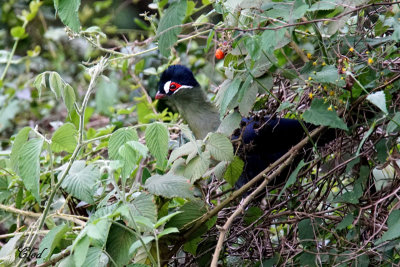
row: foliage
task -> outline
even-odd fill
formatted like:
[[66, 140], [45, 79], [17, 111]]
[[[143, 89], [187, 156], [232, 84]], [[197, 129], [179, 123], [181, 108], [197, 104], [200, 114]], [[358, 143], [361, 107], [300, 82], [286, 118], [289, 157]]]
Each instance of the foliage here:
[[[166, 263], [205, 266], [212, 264], [254, 266], [268, 265], [333, 266], [391, 266], [399, 263], [398, 243], [400, 239], [398, 203], [399, 167], [398, 162], [400, 63], [398, 49], [400, 37], [399, 7], [397, 2], [356, 0], [207, 1], [126, 1], [31, 1], [5, 0], [0, 5], [0, 217], [0, 266], [19, 266], [29, 264], [91, 266], [160, 266]], [[267, 182], [282, 169], [291, 165], [291, 155], [283, 155], [279, 165], [272, 165], [256, 177], [260, 183], [253, 181], [268, 201], [260, 204], [253, 188], [245, 193], [246, 186], [236, 191], [234, 186], [244, 167], [240, 145], [231, 146], [230, 135], [240, 126], [241, 116], [265, 114], [297, 119], [336, 130], [337, 139], [324, 149], [308, 146], [315, 153], [292, 167], [286, 183], [260, 188], [261, 181]], [[159, 76], [169, 65], [177, 63], [189, 66], [220, 112], [222, 123], [217, 133], [209, 133], [204, 140], [197, 140], [168, 103], [153, 101]], [[32, 248], [42, 257], [26, 259], [20, 248]], [[223, 60], [216, 62], [214, 56], [217, 49], [225, 54]], [[239, 204], [241, 195], [251, 207]]]

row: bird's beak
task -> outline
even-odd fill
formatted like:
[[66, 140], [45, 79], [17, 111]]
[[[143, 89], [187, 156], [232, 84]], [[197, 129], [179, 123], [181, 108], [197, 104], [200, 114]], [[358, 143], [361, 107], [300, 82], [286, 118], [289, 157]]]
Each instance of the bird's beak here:
[[155, 96], [155, 99], [161, 99], [165, 97], [167, 95], [159, 92], [157, 92]]

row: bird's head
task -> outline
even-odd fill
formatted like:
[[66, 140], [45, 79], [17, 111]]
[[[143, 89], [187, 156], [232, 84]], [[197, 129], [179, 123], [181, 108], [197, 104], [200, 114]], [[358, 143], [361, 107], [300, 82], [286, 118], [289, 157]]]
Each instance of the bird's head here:
[[192, 88], [199, 86], [199, 85], [190, 69], [184, 66], [180, 65], [172, 65], [165, 70], [162, 74], [158, 86], [158, 90], [155, 99], [159, 99], [163, 98], [167, 96], [171, 96], [176, 95], [180, 91], [185, 90], [189, 90]]

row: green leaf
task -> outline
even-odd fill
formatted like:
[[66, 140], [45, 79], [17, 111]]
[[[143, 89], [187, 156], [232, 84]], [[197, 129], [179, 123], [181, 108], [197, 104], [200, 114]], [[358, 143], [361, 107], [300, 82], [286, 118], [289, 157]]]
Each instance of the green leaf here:
[[156, 159], [159, 164], [163, 162], [166, 158], [168, 152], [168, 148], [169, 134], [167, 127], [163, 124], [155, 122], [148, 127], [147, 126], [145, 133], [145, 140], [150, 152]]
[[155, 228], [157, 228], [161, 226], [167, 222], [173, 217], [182, 212], [178, 211], [176, 211], [176, 212], [168, 214], [169, 215], [164, 216], [158, 220], [156, 224], [155, 223]]
[[121, 176], [124, 181], [128, 178], [136, 166], [136, 163], [138, 159], [138, 154], [136, 150], [135, 150], [130, 146], [126, 144], [119, 148], [119, 159], [122, 163], [123, 164], [122, 169]]
[[345, 130], [348, 130], [347, 126], [342, 119], [338, 117], [336, 111], [328, 111], [329, 104], [324, 102], [324, 100], [320, 99], [314, 99], [311, 104], [310, 109], [304, 112], [303, 117], [305, 121], [317, 125], [321, 125], [328, 126], [332, 128], [337, 128]]
[[83, 238], [79, 240], [74, 250], [73, 256], [74, 262], [76, 267], [80, 267], [84, 265], [83, 264], [86, 258], [88, 251], [90, 243], [90, 239], [88, 236], [84, 236]]
[[233, 147], [231, 141], [225, 135], [218, 133], [212, 133], [209, 137], [206, 144], [206, 150], [208, 150], [213, 158], [220, 161], [229, 161], [233, 160]]
[[244, 162], [237, 156], [235, 156], [233, 160], [227, 168], [227, 169], [224, 175], [224, 179], [232, 186], [234, 186], [237, 181], [242, 173], [244, 165]]
[[70, 153], [72, 153], [75, 149], [77, 145], [77, 141], [78, 132], [75, 127], [72, 123], [66, 123], [56, 130], [57, 131], [53, 134], [51, 147], [53, 151], [57, 153], [62, 151], [66, 151]]
[[388, 113], [388, 111], [386, 103], [386, 96], [384, 91], [379, 91], [368, 95], [367, 98], [368, 102], [369, 101], [376, 106], [387, 115]]
[[347, 214], [343, 219], [336, 227], [337, 230], [342, 230], [346, 228], [347, 226], [351, 225], [354, 220], [354, 216], [351, 214]]
[[169, 227], [171, 228], [167, 228], [162, 231], [162, 232], [157, 235], [158, 240], [159, 239], [163, 236], [167, 235], [171, 233], [177, 233], [180, 231], [175, 227]]
[[239, 89], [241, 82], [242, 81], [238, 78], [235, 78], [231, 83], [224, 93], [223, 98], [221, 103], [220, 112], [220, 116], [222, 117], [225, 113], [227, 109], [228, 106], [237, 93]]
[[142, 235], [141, 240], [136, 240], [132, 245], [129, 250], [129, 254], [131, 255], [136, 252], [136, 250], [143, 246], [143, 242], [146, 246], [148, 244], [155, 239], [154, 236], [143, 236]]
[[263, 215], [263, 211], [258, 207], [251, 207], [247, 209], [243, 218], [244, 221], [247, 226], [251, 224], [257, 220]]
[[95, 247], [90, 247], [87, 253], [85, 261], [82, 266], [89, 266], [106, 267], [108, 263], [109, 260], [106, 254], [104, 253], [103, 252], [101, 248]]
[[155, 224], [157, 220], [157, 205], [156, 207], [154, 196], [150, 194], [146, 193], [141, 193], [139, 196], [134, 199], [130, 206], [133, 216], [142, 216], [148, 218], [151, 222]]
[[64, 87], [64, 83], [61, 78], [59, 74], [56, 72], [51, 72], [49, 76], [49, 85], [51, 90], [55, 95], [57, 100], [58, 99], [61, 97], [61, 92], [62, 92]]
[[166, 227], [175, 227], [179, 229], [180, 229], [204, 215], [207, 211], [207, 207], [206, 207], [204, 202], [199, 200], [194, 200], [196, 201], [191, 201], [187, 202], [181, 207], [180, 207], [178, 211], [182, 213], [178, 214], [172, 218], [170, 220], [165, 226]]
[[109, 108], [110, 107], [114, 106], [115, 103], [117, 99], [118, 85], [115, 79], [107, 79], [103, 77], [100, 77], [97, 87], [97, 90], [95, 96], [96, 105], [96, 109], [97, 111], [106, 115], [111, 115]]
[[211, 44], [213, 40], [214, 34], [215, 36], [215, 31], [213, 30], [211, 30], [208, 36], [206, 46], [204, 50], [206, 52], [208, 52], [211, 46]]
[[314, 81], [322, 83], [326, 83], [337, 84], [339, 79], [339, 76], [337, 68], [333, 65], [329, 65], [327, 66], [326, 66], [320, 71], [315, 74], [310, 75]]
[[20, 39], [22, 39], [27, 36], [25, 32], [25, 29], [23, 27], [19, 26], [16, 26], [12, 28], [10, 32], [11, 32], [12, 37], [17, 40]]
[[137, 141], [129, 141], [125, 144], [128, 145], [133, 149], [139, 153], [143, 158], [147, 157], [148, 152], [148, 148], [144, 145], [141, 143]]
[[39, 252], [43, 252], [37, 263], [40, 264], [47, 261], [49, 259], [53, 252], [56, 247], [60, 245], [60, 243], [64, 236], [64, 234], [70, 230], [70, 228], [67, 224], [64, 224], [57, 226], [54, 228], [48, 233], [46, 235], [41, 242], [39, 248]]
[[285, 33], [286, 29], [281, 29], [277, 30], [265, 30], [261, 36], [261, 45], [263, 50], [267, 53], [271, 53], [276, 48], [277, 44], [281, 43], [281, 41], [285, 39]]
[[[71, 167], [65, 179], [62, 184], [62, 186], [65, 190], [67, 192], [73, 196], [90, 204], [94, 204], [94, 200], [93, 196], [95, 191], [95, 186], [100, 176], [100, 172], [97, 166], [93, 165], [89, 165], [85, 166], [85, 161], [80, 160], [74, 162]], [[61, 176], [64, 171], [60, 174]]]
[[6, 266], [11, 266], [11, 264], [9, 265], [4, 264], [9, 261], [10, 259], [11, 263], [15, 260], [15, 254], [18, 242], [21, 239], [22, 235], [23, 234], [16, 234], [15, 236], [10, 239], [7, 243], [3, 244], [0, 250], [0, 262]]
[[383, 242], [390, 240], [396, 239], [400, 237], [400, 210], [393, 210], [390, 214], [387, 221], [388, 226], [388, 230], [382, 235], [382, 237], [375, 242], [375, 246]]
[[157, 30], [157, 34], [159, 42], [159, 47], [160, 51], [163, 56], [168, 57], [170, 53], [170, 47], [174, 45], [177, 40], [177, 35], [182, 31], [181, 25], [185, 16], [187, 8], [187, 0], [179, 0], [179, 1], [172, 3], [165, 12], [161, 19]]
[[177, 159], [183, 156], [185, 156], [193, 153], [197, 153], [201, 144], [200, 143], [198, 148], [196, 141], [192, 142], [189, 142], [173, 150], [170, 155], [169, 159], [169, 163], [171, 163], [175, 161]]
[[108, 147], [109, 158], [113, 160], [115, 160], [119, 159], [119, 154], [118, 152], [121, 146], [130, 141], [138, 141], [139, 138], [137, 133], [135, 129], [132, 129], [127, 127], [125, 128], [121, 128], [114, 132], [111, 136], [109, 140]]
[[233, 132], [234, 130], [238, 128], [242, 118], [240, 114], [236, 111], [234, 111], [225, 117], [222, 121], [217, 131], [218, 132], [220, 132], [227, 136], [230, 136]]
[[79, 32], [80, 26], [79, 18], [78, 14], [79, 8], [81, 1], [79, 0], [58, 0], [54, 2], [56, 11], [57, 11], [60, 18], [63, 23], [70, 28], [75, 32]]
[[74, 104], [76, 100], [75, 92], [73, 88], [68, 84], [67, 84], [63, 87], [62, 94], [62, 95], [64, 103], [66, 106], [69, 113], [70, 114], [74, 109]]
[[298, 173], [305, 165], [304, 160], [301, 160], [297, 167], [296, 168], [290, 175], [290, 176], [287, 181], [280, 193], [278, 197], [278, 201], [279, 200], [282, 194], [286, 189], [287, 188], [292, 185], [296, 182]]
[[39, 97], [41, 96], [41, 92], [46, 88], [45, 73], [42, 73], [40, 74], [36, 77], [34, 82], [33, 83], [34, 85], [37, 89], [39, 93]]
[[239, 110], [242, 116], [247, 116], [248, 114], [252, 109], [255, 102], [257, 98], [258, 88], [257, 84], [255, 82], [246, 90], [245, 91], [243, 97], [240, 102], [239, 105]]
[[325, 0], [323, 1], [319, 1], [313, 4], [307, 11], [313, 11], [326, 10], [330, 10], [335, 9], [337, 5], [333, 0], [329, 1], [330, 0]]
[[189, 161], [184, 171], [184, 176], [190, 178], [190, 181], [193, 183], [203, 176], [203, 175], [207, 170], [210, 164], [210, 154], [209, 152], [205, 152], [200, 155], [198, 155]]
[[19, 131], [14, 140], [14, 141], [11, 152], [10, 159], [12, 168], [16, 173], [18, 169], [18, 162], [19, 152], [22, 147], [27, 141], [31, 128], [29, 127], [25, 127]]
[[40, 204], [40, 196], [39, 192], [40, 182], [39, 184], [40, 178], [40, 154], [43, 143], [43, 138], [36, 138], [30, 140], [24, 144], [22, 146], [19, 152], [18, 165], [19, 174], [24, 184], [28, 191], [30, 191], [35, 198]]
[[[103, 218], [96, 220], [95, 220], [88, 224], [86, 228], [87, 230], [87, 234], [91, 239], [96, 241], [103, 246], [106, 242], [109, 234], [110, 228], [112, 224], [110, 220], [107, 218], [103, 217]], [[77, 240], [80, 237], [78, 236]]]
[[303, 246], [308, 243], [312, 242], [313, 241], [309, 241], [314, 239], [314, 231], [312, 225], [312, 223], [310, 219], [304, 219], [298, 223], [298, 236]]
[[168, 198], [179, 197], [189, 199], [194, 199], [193, 192], [193, 186], [187, 178], [168, 173], [164, 175], [155, 175], [147, 179], [144, 187], [151, 193], [157, 195], [162, 196]]
[[137, 239], [133, 234], [117, 224], [112, 224], [109, 232], [106, 246], [106, 250], [117, 266], [123, 266], [129, 263], [131, 257], [129, 251], [131, 246]]
[[244, 44], [245, 42], [245, 46], [249, 53], [253, 61], [254, 60], [258, 60], [260, 57], [261, 48], [260, 50], [261, 42], [261, 38], [259, 35], [255, 35], [253, 36], [249, 36], [249, 37], [245, 39]]
[[400, 121], [400, 112], [396, 112], [392, 120], [388, 123], [387, 130], [388, 133], [392, 133], [398, 130], [399, 129]]

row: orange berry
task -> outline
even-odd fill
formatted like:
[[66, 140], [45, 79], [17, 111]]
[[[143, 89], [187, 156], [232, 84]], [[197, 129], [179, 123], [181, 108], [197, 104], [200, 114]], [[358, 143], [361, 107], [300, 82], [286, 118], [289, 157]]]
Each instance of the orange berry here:
[[215, 56], [218, 60], [223, 59], [225, 55], [224, 56], [224, 52], [220, 49], [218, 48], [215, 52]]

